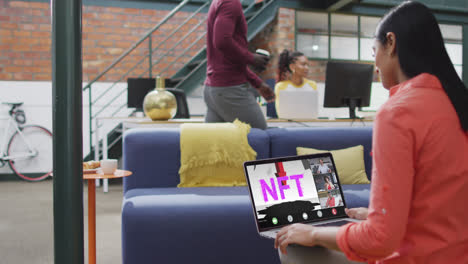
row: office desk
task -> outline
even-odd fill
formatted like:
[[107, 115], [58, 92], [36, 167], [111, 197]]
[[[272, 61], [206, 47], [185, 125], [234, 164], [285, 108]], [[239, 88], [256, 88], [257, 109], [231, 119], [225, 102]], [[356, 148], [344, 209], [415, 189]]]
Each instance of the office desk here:
[[[372, 126], [373, 119], [355, 119], [357, 120], [349, 119], [296, 119], [292, 120], [275, 118], [276, 119], [267, 119], [267, 123], [268, 127], [313, 127], [346, 126], [351, 126], [355, 125], [364, 126]], [[148, 118], [132, 118], [134, 119], [127, 118], [122, 120], [123, 126], [124, 131], [131, 128], [140, 127], [150, 126], [155, 127], [178, 127], [184, 123], [204, 123], [204, 117], [194, 117], [196, 118], [184, 119], [175, 119], [169, 120], [153, 121]]]

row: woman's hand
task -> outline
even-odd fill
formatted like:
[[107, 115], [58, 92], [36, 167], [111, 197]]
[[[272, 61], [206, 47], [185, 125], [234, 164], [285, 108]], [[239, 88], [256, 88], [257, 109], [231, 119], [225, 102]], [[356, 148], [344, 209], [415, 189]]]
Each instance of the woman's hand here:
[[366, 220], [368, 215], [368, 208], [360, 207], [358, 208], [353, 208], [351, 209], [345, 208], [345, 213], [351, 218], [361, 220]]
[[310, 225], [298, 224], [292, 224], [281, 229], [277, 234], [275, 241], [275, 248], [279, 247], [282, 253], [286, 255], [286, 249], [289, 244], [297, 244], [305, 246], [315, 246], [316, 244], [313, 239], [314, 235], [313, 236], [315, 227]]

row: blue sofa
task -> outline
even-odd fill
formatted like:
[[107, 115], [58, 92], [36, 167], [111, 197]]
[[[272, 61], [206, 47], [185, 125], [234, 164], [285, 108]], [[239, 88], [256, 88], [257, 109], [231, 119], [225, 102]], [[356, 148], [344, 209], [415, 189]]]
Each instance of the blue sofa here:
[[[125, 131], [123, 143], [123, 168], [132, 171], [133, 175], [124, 179], [124, 195], [122, 209], [122, 255], [124, 264], [148, 263], [280, 263], [272, 240], [261, 238], [257, 232], [247, 187], [214, 187], [176, 188], [179, 181], [180, 153], [179, 128], [139, 128]], [[296, 146], [311, 147], [321, 149], [339, 149], [360, 144], [364, 145], [366, 175], [371, 176], [371, 161], [372, 127], [308, 128], [276, 128], [264, 130], [252, 129], [248, 136], [249, 143], [257, 153], [257, 159], [296, 155]], [[369, 184], [361, 185], [344, 185], [343, 190], [348, 207], [368, 206]]]

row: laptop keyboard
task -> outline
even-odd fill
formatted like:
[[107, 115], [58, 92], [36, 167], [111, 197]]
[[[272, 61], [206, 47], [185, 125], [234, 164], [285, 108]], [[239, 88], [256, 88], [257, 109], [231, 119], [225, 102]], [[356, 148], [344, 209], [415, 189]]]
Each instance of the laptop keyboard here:
[[267, 231], [260, 233], [264, 236], [266, 236], [266, 237], [275, 239], [276, 238], [276, 234], [280, 231], [278, 230], [270, 230], [272, 231]]
[[[350, 221], [345, 220], [342, 220], [333, 222], [318, 224], [314, 224], [314, 226], [322, 227], [329, 226], [341, 226], [352, 222]], [[276, 238], [276, 234], [281, 230], [272, 230], [270, 231], [266, 231], [261, 233], [262, 235], [266, 237], [275, 239]]]

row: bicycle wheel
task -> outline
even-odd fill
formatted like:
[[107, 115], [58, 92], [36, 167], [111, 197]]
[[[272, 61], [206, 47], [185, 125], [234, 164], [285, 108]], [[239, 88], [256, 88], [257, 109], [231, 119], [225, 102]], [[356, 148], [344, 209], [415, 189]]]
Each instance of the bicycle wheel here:
[[8, 156], [10, 157], [9, 164], [12, 170], [21, 178], [28, 181], [37, 181], [45, 179], [52, 173], [53, 165], [53, 144], [52, 133], [43, 127], [34, 125], [23, 126], [21, 133], [17, 132], [10, 139], [8, 146]]

